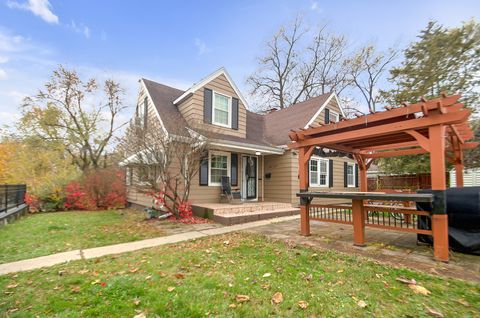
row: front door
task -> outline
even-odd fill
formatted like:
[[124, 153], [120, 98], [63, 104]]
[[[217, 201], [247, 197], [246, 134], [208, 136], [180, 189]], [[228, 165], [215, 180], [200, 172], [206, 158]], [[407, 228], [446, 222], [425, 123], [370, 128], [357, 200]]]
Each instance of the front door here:
[[243, 197], [247, 199], [257, 199], [257, 157], [253, 156], [243, 156], [243, 193]]

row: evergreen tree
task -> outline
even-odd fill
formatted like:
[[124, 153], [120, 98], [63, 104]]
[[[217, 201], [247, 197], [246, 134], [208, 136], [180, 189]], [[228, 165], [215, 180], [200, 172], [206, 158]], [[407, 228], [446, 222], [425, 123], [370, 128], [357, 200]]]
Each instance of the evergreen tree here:
[[[473, 20], [463, 23], [460, 27], [446, 28], [436, 22], [429, 22], [426, 28], [421, 31], [417, 41], [413, 42], [404, 52], [404, 60], [400, 66], [393, 68], [390, 72], [391, 76], [390, 80], [396, 88], [382, 93], [386, 101], [392, 105], [399, 105], [403, 102], [416, 103], [421, 97], [430, 98], [438, 97], [443, 92], [450, 94], [462, 93], [461, 101], [475, 113], [480, 101], [480, 91], [478, 87], [480, 83], [480, 24]], [[430, 171], [428, 155], [418, 155], [395, 158], [385, 158], [380, 161], [383, 170], [390, 173], [413, 173]], [[476, 152], [465, 153], [467, 164], [476, 165], [480, 161], [472, 157]]]

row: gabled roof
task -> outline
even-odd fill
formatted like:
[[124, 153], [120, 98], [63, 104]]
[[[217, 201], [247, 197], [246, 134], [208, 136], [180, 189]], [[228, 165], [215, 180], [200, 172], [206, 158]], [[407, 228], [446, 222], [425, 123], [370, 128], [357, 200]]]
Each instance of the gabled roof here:
[[173, 101], [174, 105], [179, 103], [199, 89], [214, 79], [221, 75], [224, 75], [231, 86], [245, 107], [248, 109], [248, 104], [229, 74], [224, 67], [223, 67], [212, 73], [195, 84], [186, 91], [180, 96]]
[[[333, 98], [337, 99], [342, 115], [344, 115], [342, 108], [335, 93], [327, 93], [293, 105], [287, 108], [262, 115], [247, 110], [246, 131], [246, 138], [243, 138], [225, 134], [217, 133], [212, 133], [211, 138], [218, 140], [225, 140], [226, 142], [243, 143], [267, 147], [283, 146], [290, 143], [289, 135], [290, 129], [295, 129], [304, 128], [311, 124], [319, 115], [330, 101]], [[224, 68], [222, 68], [206, 77], [186, 91], [181, 90], [145, 79], [141, 79], [156, 109], [161, 123], [167, 132], [188, 136], [188, 124], [181, 114], [176, 104], [183, 100], [212, 80], [223, 74], [244, 104], [247, 105], [235, 84]]]
[[170, 133], [188, 136], [188, 131], [185, 129], [188, 127], [187, 123], [179, 111], [177, 106], [173, 104], [173, 100], [179, 97], [184, 91], [171, 87], [146, 79], [142, 78], [142, 82], [144, 83], [147, 93], [151, 99], [157, 111], [157, 114], [163, 126], [168, 133]]
[[272, 143], [276, 145], [286, 145], [290, 143], [290, 140], [288, 134], [291, 129], [295, 129], [304, 128], [311, 120], [316, 118], [327, 103], [334, 94], [332, 93], [328, 93], [310, 99], [306, 101], [292, 105], [287, 108], [271, 112], [265, 115], [265, 137]]

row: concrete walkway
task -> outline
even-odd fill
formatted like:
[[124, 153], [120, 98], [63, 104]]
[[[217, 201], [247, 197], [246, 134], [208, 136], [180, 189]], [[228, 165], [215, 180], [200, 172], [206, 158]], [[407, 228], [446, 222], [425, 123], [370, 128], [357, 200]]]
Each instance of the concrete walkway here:
[[0, 275], [52, 266], [63, 263], [73, 261], [90, 259], [108, 255], [125, 253], [142, 249], [196, 239], [209, 236], [218, 235], [261, 226], [265, 226], [276, 223], [298, 219], [298, 215], [240, 224], [224, 227], [214, 228], [202, 230], [197, 230], [161, 237], [132, 242], [118, 244], [93, 248], [76, 250], [60, 253], [29, 259], [8, 263], [0, 264]]

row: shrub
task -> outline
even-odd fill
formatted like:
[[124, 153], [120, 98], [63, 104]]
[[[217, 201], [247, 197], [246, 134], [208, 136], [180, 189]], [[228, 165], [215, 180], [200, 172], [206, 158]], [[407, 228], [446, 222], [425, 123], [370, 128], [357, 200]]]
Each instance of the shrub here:
[[25, 199], [24, 199], [26, 204], [29, 205], [29, 212], [33, 213], [41, 211], [41, 203], [39, 198], [33, 194], [26, 192], [25, 195]]
[[125, 206], [126, 202], [126, 189], [124, 179], [124, 173], [122, 170], [115, 168], [104, 168], [95, 170], [85, 175], [82, 180], [83, 187], [88, 197], [93, 201], [96, 208], [121, 208]]
[[95, 202], [90, 198], [82, 185], [78, 181], [73, 181], [67, 185], [65, 189], [66, 195], [64, 207], [68, 210], [72, 209], [79, 210], [88, 210], [96, 208]]

